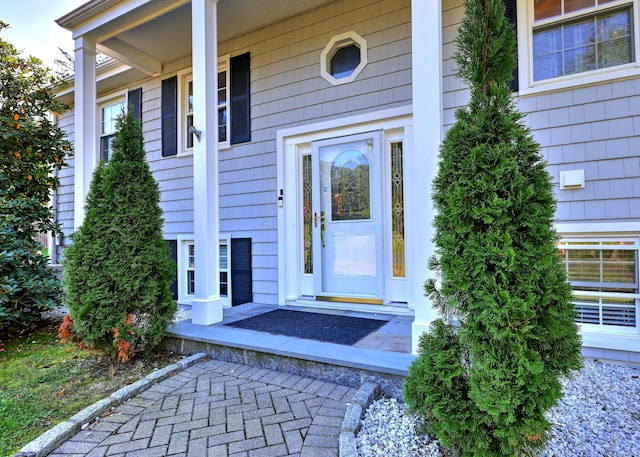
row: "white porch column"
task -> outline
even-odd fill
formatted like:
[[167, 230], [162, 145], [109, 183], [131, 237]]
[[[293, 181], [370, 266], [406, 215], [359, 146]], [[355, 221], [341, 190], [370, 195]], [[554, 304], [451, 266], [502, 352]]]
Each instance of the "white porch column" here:
[[82, 224], [85, 213], [84, 207], [93, 171], [97, 162], [97, 150], [96, 89], [96, 42], [89, 39], [85, 36], [81, 36], [75, 39], [75, 80], [74, 103], [75, 142], [74, 171], [75, 176], [74, 187], [74, 224], [75, 230]]
[[417, 249], [413, 257], [415, 276], [413, 293], [415, 306], [415, 317], [412, 327], [412, 351], [417, 353], [419, 336], [428, 329], [430, 322], [437, 318], [437, 313], [432, 307], [430, 301], [424, 294], [423, 284], [432, 274], [427, 267], [428, 258], [434, 253], [433, 236], [433, 208], [431, 200], [431, 186], [437, 170], [438, 154], [442, 133], [442, 1], [412, 0], [412, 51], [413, 119], [413, 180], [415, 187], [412, 192], [423, 195], [422, 205], [416, 205], [411, 216], [413, 220], [411, 230], [413, 237], [413, 244]]
[[194, 324], [209, 325], [223, 320], [223, 303], [219, 295], [219, 232], [218, 177], [217, 89], [217, 0], [192, 0], [192, 63], [193, 73], [194, 127], [202, 132], [199, 139], [194, 137], [193, 159], [194, 173], [194, 232], [195, 254], [195, 297], [192, 303], [192, 316]]

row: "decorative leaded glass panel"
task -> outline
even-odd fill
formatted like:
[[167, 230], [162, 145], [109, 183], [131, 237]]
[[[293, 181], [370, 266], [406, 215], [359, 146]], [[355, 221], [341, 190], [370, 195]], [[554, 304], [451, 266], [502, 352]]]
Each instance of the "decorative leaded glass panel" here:
[[331, 164], [331, 190], [332, 220], [363, 220], [370, 219], [370, 171], [369, 162], [365, 154], [358, 150], [352, 149], [341, 152]]
[[303, 238], [304, 274], [313, 274], [313, 259], [312, 220], [312, 155], [305, 155], [302, 159], [302, 171], [303, 219]]
[[406, 273], [405, 268], [405, 246], [404, 223], [404, 207], [403, 184], [403, 142], [393, 142], [391, 145], [391, 206], [392, 228], [392, 240], [393, 274], [394, 277], [405, 277]]

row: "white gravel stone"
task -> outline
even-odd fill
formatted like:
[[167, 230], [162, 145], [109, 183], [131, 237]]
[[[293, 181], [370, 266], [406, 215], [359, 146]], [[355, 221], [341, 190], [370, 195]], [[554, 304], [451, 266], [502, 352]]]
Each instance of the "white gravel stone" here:
[[[631, 456], [640, 457], [640, 368], [587, 360], [583, 369], [574, 379], [563, 381], [563, 397], [557, 406], [548, 412], [548, 418], [552, 424], [549, 442], [541, 457], [606, 457]], [[366, 412], [356, 439], [359, 457], [397, 456], [402, 457], [442, 457], [437, 440], [419, 433], [422, 428], [421, 420], [407, 413], [406, 405], [394, 399], [382, 398], [373, 402]]]

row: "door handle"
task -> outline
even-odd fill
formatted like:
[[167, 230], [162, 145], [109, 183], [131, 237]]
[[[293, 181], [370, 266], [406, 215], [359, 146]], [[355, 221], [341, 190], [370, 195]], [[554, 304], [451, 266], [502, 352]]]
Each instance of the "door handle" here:
[[314, 221], [314, 226], [318, 228], [318, 221], [320, 221], [322, 247], [324, 248], [326, 246], [325, 243], [325, 236], [326, 226], [325, 222], [326, 218], [326, 214], [323, 210], [320, 215], [320, 217], [317, 212], [315, 212], [313, 217]]

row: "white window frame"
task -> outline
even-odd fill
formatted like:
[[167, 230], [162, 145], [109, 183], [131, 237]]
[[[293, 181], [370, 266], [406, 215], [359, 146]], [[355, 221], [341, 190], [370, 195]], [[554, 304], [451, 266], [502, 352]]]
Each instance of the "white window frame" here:
[[[354, 81], [363, 70], [368, 62], [368, 53], [366, 40], [352, 30], [332, 37], [321, 53], [320, 61], [321, 67], [321, 76], [332, 85], [340, 85]], [[351, 45], [356, 45], [360, 50], [360, 62], [349, 76], [338, 78], [334, 77], [331, 73], [331, 60], [337, 51], [342, 48], [346, 47]]]
[[[196, 271], [194, 266], [192, 269], [189, 265], [189, 246], [195, 246], [193, 234], [177, 235], [177, 252], [178, 304], [185, 305], [191, 305], [195, 295], [188, 293], [187, 275], [189, 271]], [[227, 269], [220, 268], [220, 272], [226, 271], [227, 275], [227, 295], [220, 295], [223, 302], [223, 306], [227, 307], [231, 306], [231, 293], [232, 289], [231, 276], [231, 235], [227, 234], [220, 234], [219, 238], [220, 242], [220, 246], [227, 246]]]
[[[619, 0], [592, 8], [580, 10], [560, 17], [551, 18], [535, 22], [534, 17], [534, 2], [530, 0], [517, 0], [518, 22], [517, 28], [519, 40], [518, 67], [520, 85], [519, 90], [519, 96], [531, 95], [539, 93], [598, 83], [615, 79], [622, 79], [640, 75], [640, 23], [639, 0]], [[547, 79], [540, 81], [534, 81], [533, 74], [533, 29], [559, 22], [563, 22], [583, 16], [588, 16], [607, 10], [619, 8], [626, 5], [631, 5], [632, 34], [632, 46], [634, 50], [634, 59], [631, 63]]]
[[[193, 116], [193, 112], [189, 110], [189, 83], [193, 83], [193, 78], [192, 69], [188, 68], [178, 73], [178, 114], [179, 118], [178, 141], [179, 148], [178, 155], [189, 155], [193, 154], [193, 147], [189, 145], [189, 140], [194, 141], [194, 134], [189, 132], [188, 117]], [[226, 101], [223, 103], [218, 102], [218, 108], [216, 111], [216, 126], [218, 121], [217, 116], [218, 110], [222, 108], [226, 108], [227, 114], [227, 137], [226, 141], [218, 141], [218, 150], [226, 149], [230, 148], [231, 117], [230, 90], [230, 54], [219, 57], [218, 64], [218, 74], [226, 70]]]
[[[219, 129], [218, 118], [219, 110], [226, 109], [226, 141], [218, 141], [218, 149], [227, 149], [231, 147], [231, 106], [230, 99], [231, 95], [230, 88], [231, 83], [230, 78], [230, 63], [231, 55], [227, 54], [218, 58], [218, 75], [223, 72], [226, 72], [225, 85], [225, 89], [218, 89], [218, 108], [216, 111], [216, 124]], [[225, 102], [221, 102], [220, 92], [224, 90], [225, 94]]]
[[[103, 109], [119, 104], [126, 108], [127, 98], [127, 91], [123, 91], [102, 97], [97, 100], [97, 130], [98, 134], [97, 143], [97, 159], [102, 160], [102, 138], [115, 135], [116, 131], [115, 124], [115, 117], [110, 118], [113, 122], [113, 131], [108, 133], [103, 133], [103, 126], [104, 122], [103, 115]], [[119, 112], [116, 116], [120, 114]]]
[[[606, 236], [566, 236], [561, 239], [558, 248], [564, 251], [573, 249], [578, 250], [592, 249], [597, 251], [604, 250], [626, 250], [635, 252], [636, 270], [636, 275], [635, 282], [637, 285], [639, 280], [638, 275], [638, 264], [640, 256], [640, 237], [618, 236], [609, 234]], [[593, 291], [581, 290], [576, 285], [573, 290], [575, 296], [595, 298], [598, 299], [598, 303], [589, 301], [581, 303], [578, 299], [574, 300], [576, 305], [594, 306], [598, 306], [601, 311], [603, 305], [602, 300], [608, 298], [612, 299], [619, 298], [629, 299], [635, 301], [636, 326], [626, 326], [586, 323], [577, 322], [584, 330], [593, 331], [605, 331], [609, 332], [637, 334], [640, 329], [640, 293], [620, 292]], [[602, 243], [613, 243], [617, 242], [634, 243], [619, 246], [603, 245], [599, 248], [593, 244], [588, 244], [593, 242]], [[611, 283], [611, 288], [615, 288], [615, 283]]]
[[193, 83], [193, 77], [190, 69], [178, 73], [178, 114], [179, 118], [178, 139], [178, 155], [189, 155], [193, 153], [193, 147], [187, 146], [190, 138], [193, 142], [194, 137], [193, 133], [188, 132], [188, 116], [193, 116], [193, 113], [189, 111], [188, 107], [189, 105], [189, 83]]

